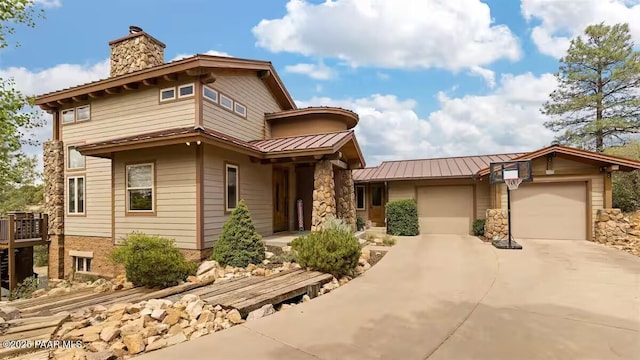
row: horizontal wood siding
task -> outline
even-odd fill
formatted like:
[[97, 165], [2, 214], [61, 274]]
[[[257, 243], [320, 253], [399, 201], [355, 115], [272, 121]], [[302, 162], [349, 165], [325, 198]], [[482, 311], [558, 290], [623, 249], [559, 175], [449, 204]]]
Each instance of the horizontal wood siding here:
[[[133, 231], [138, 231], [175, 239], [177, 246], [184, 249], [196, 249], [196, 146], [177, 145], [160, 148], [118, 153], [115, 159], [115, 225], [116, 239], [120, 239]], [[125, 170], [126, 163], [155, 161], [155, 170], [156, 174], [155, 183], [156, 208], [157, 214], [153, 216], [132, 215], [126, 216], [125, 211], [126, 207]]]
[[247, 107], [247, 118], [242, 117], [204, 99], [203, 114], [205, 127], [225, 133], [243, 140], [258, 140], [270, 137], [270, 131], [267, 126], [263, 114], [280, 111], [281, 109], [263, 82], [256, 76], [221, 76], [210, 86], [237, 101]]
[[488, 179], [483, 179], [485, 180], [476, 182], [476, 188], [475, 192], [476, 200], [476, 219], [484, 219], [486, 216], [486, 210], [490, 208], [491, 204], [491, 196], [490, 185]]
[[[85, 176], [85, 216], [65, 216], [65, 234], [69, 235], [80, 236], [112, 237], [111, 216], [111, 160], [89, 157], [85, 159], [86, 171], [66, 171], [66, 177], [79, 176]], [[65, 213], [68, 208], [68, 196], [65, 196]], [[65, 194], [68, 195], [68, 187], [65, 181]]]
[[224, 167], [225, 161], [239, 166], [240, 190], [240, 199], [244, 199], [251, 213], [254, 225], [260, 234], [267, 236], [273, 234], [272, 203], [272, 165], [263, 165], [250, 162], [247, 156], [206, 145], [204, 153], [204, 226], [205, 248], [211, 247], [220, 234], [224, 224], [229, 218], [229, 214], [224, 212]]

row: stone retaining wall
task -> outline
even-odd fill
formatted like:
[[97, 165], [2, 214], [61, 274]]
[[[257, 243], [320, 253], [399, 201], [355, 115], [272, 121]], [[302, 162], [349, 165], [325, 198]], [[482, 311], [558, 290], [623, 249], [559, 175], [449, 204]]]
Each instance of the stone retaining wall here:
[[485, 237], [490, 240], [501, 239], [506, 239], [508, 235], [508, 225], [507, 214], [505, 210], [499, 209], [486, 209], [485, 233]]
[[638, 246], [640, 243], [640, 229], [634, 228], [627, 217], [626, 218], [620, 209], [602, 209], [597, 211], [597, 217], [595, 220], [595, 234], [594, 241], [605, 244], [610, 245], [627, 247], [628, 246]]
[[321, 230], [327, 218], [332, 217], [336, 218], [336, 203], [334, 177], [333, 170], [333, 166], [329, 160], [321, 160], [316, 163], [314, 173], [314, 187], [313, 194], [312, 217], [311, 231], [317, 231]]

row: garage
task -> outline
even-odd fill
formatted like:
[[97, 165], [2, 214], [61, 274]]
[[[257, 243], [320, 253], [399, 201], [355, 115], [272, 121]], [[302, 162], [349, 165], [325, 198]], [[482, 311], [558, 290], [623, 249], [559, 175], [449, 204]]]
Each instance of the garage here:
[[473, 186], [429, 186], [417, 188], [417, 197], [418, 213], [420, 224], [420, 232], [423, 234], [469, 234], [473, 219], [474, 197]]
[[569, 240], [587, 240], [587, 195], [586, 182], [565, 182], [563, 183], [535, 183], [523, 184], [515, 191], [511, 192], [512, 206], [512, 234], [515, 239], [546, 239]]

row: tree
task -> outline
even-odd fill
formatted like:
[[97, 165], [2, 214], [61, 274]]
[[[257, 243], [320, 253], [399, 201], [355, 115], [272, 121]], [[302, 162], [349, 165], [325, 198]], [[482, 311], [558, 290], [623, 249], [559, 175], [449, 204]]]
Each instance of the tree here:
[[240, 200], [229, 219], [223, 226], [221, 234], [214, 244], [211, 258], [223, 265], [230, 265], [236, 267], [245, 267], [250, 264], [259, 264], [264, 260], [265, 254], [265, 250], [261, 235], [255, 229], [252, 220], [250, 212], [244, 201]]
[[[630, 212], [640, 210], [640, 171], [636, 170], [631, 172], [614, 172], [612, 182], [613, 208], [619, 208], [626, 212]], [[609, 154], [637, 160], [640, 160], [640, 141], [635, 141], [623, 146], [610, 148], [605, 151]]]
[[[22, 182], [20, 169], [22, 164], [28, 160], [22, 152], [22, 145], [36, 145], [37, 141], [25, 136], [25, 131], [43, 124], [37, 111], [28, 111], [33, 104], [33, 98], [26, 95], [15, 89], [15, 84], [12, 79], [0, 79], [0, 188], [12, 183], [18, 183]], [[36, 11], [33, 0], [0, 0], [0, 49], [9, 46], [8, 36], [14, 34], [18, 25], [25, 25], [29, 27], [35, 27], [35, 17], [42, 17], [42, 10]]]
[[20, 178], [20, 182], [7, 182], [0, 187], [0, 216], [3, 216], [12, 211], [22, 211], [29, 210], [29, 206], [37, 206], [43, 204], [43, 197], [44, 187], [40, 180], [40, 175], [36, 170], [37, 159], [34, 157], [21, 156], [17, 162], [16, 167], [12, 170], [16, 178]]
[[607, 145], [627, 142], [629, 134], [640, 133], [640, 53], [633, 50], [634, 46], [629, 30], [628, 24], [620, 24], [609, 26], [602, 24], [587, 26], [584, 39], [580, 36], [572, 40], [566, 56], [560, 60], [559, 72], [555, 74], [560, 86], [550, 94], [550, 100], [543, 105], [542, 113], [553, 118], [544, 125], [555, 132], [565, 131], [555, 138], [557, 142], [590, 148], [602, 153]]

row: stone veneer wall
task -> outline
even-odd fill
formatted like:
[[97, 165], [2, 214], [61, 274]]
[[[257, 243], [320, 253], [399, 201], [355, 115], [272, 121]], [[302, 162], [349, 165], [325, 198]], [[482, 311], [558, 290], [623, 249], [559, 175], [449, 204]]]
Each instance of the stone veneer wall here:
[[110, 70], [110, 76], [113, 77], [164, 64], [164, 49], [165, 45], [151, 37], [142, 31], [141, 33], [133, 34], [119, 41], [110, 44], [111, 51]]
[[316, 163], [314, 173], [314, 186], [313, 195], [312, 216], [311, 231], [317, 231], [321, 230], [326, 219], [330, 217], [336, 217], [336, 203], [334, 177], [333, 170], [333, 166], [329, 160], [321, 160]]
[[43, 156], [45, 189], [44, 198], [44, 209], [48, 216], [48, 229], [50, 242], [49, 247], [49, 265], [48, 274], [49, 278], [63, 278], [64, 274], [64, 192], [65, 185], [64, 176], [64, 145], [62, 141], [56, 140], [51, 140], [44, 143], [44, 152]]
[[595, 234], [594, 241], [600, 243], [614, 245], [626, 245], [632, 242], [635, 243], [640, 242], [640, 230], [633, 228], [628, 218], [626, 218], [620, 209], [602, 209], [597, 211], [597, 217], [595, 223]]
[[356, 228], [356, 221], [355, 198], [354, 182], [351, 169], [343, 169], [338, 171], [340, 178], [339, 186], [337, 190], [337, 217], [343, 220], [352, 227], [355, 232]]
[[508, 235], [508, 223], [506, 211], [499, 209], [486, 209], [485, 232], [485, 237], [490, 240], [501, 239], [506, 239]]

